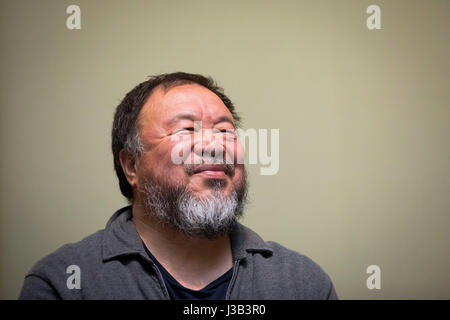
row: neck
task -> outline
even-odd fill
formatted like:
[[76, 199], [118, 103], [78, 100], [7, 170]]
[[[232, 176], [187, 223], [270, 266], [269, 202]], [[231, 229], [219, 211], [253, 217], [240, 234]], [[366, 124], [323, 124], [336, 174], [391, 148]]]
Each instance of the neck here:
[[139, 235], [147, 247], [162, 266], [176, 279], [182, 284], [191, 288], [201, 288], [217, 278], [232, 267], [232, 259], [229, 234], [225, 234], [214, 239], [210, 239], [203, 237], [195, 237], [189, 236], [177, 230], [172, 227], [161, 223], [158, 218], [151, 213], [146, 212], [143, 206], [138, 203], [133, 203], [133, 222]]

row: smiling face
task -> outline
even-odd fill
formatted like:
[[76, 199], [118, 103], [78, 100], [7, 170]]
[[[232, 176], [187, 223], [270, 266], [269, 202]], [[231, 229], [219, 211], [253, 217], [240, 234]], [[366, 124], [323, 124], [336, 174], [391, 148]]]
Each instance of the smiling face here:
[[125, 174], [134, 192], [134, 202], [142, 203], [147, 210], [172, 225], [188, 233], [214, 236], [227, 229], [235, 219], [240, 216], [246, 193], [246, 176], [242, 159], [244, 152], [235, 132], [236, 128], [232, 114], [218, 96], [204, 87], [196, 84], [184, 84], [166, 89], [158, 86], [152, 93], [139, 114], [140, 139], [145, 151], [132, 161], [121, 151], [121, 163]]
[[[212, 191], [211, 180], [221, 180], [219, 184], [223, 186], [223, 191], [226, 196], [230, 196], [234, 186], [238, 188], [242, 182], [244, 173], [243, 164], [238, 164], [237, 158], [242, 157], [243, 151], [242, 146], [234, 133], [236, 129], [232, 115], [220, 98], [211, 91], [197, 84], [186, 84], [165, 90], [159, 87], [153, 92], [143, 107], [139, 117], [139, 123], [141, 130], [141, 141], [145, 150], [144, 154], [140, 157], [137, 163], [135, 184], [137, 188], [142, 187], [142, 178], [151, 174], [159, 180], [164, 180], [168, 185], [179, 186], [185, 186], [198, 197], [208, 196]], [[222, 160], [233, 160], [230, 166], [207, 163], [212, 159], [205, 155], [218, 156], [216, 151], [220, 151], [223, 156]], [[181, 150], [184, 155], [184, 159], [188, 159], [192, 165], [174, 163], [173, 150]]]

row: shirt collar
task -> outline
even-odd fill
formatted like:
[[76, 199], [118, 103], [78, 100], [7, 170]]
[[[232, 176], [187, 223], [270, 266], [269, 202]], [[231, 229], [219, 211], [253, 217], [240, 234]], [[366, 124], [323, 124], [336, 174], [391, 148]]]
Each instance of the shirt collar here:
[[[114, 213], [107, 223], [104, 233], [102, 248], [102, 256], [104, 261], [113, 259], [122, 256], [137, 254], [146, 255], [141, 239], [132, 221], [132, 206], [127, 206]], [[231, 247], [233, 260], [239, 260], [246, 257], [247, 253], [258, 252], [264, 255], [270, 255], [274, 252], [264, 241], [260, 236], [253, 231], [236, 221], [230, 234]]]

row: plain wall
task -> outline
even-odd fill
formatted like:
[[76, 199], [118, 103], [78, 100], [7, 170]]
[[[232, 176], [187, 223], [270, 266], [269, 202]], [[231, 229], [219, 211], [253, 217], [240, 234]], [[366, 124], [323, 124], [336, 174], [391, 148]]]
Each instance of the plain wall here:
[[[266, 240], [273, 240], [313, 258], [331, 277], [341, 299], [450, 299], [450, 78], [450, 1], [364, 1], [255, 1], [121, 1], [1, 0], [0, 5], [1, 74], [0, 83], [0, 179], [0, 299], [14, 299], [18, 296], [25, 274], [36, 261], [66, 243], [76, 241], [104, 227], [109, 217], [126, 203], [119, 190], [110, 152], [110, 133], [114, 109], [127, 92], [150, 75], [166, 72], [181, 71], [206, 74], [215, 78], [234, 102], [244, 119], [244, 128], [280, 129], [280, 169], [275, 176], [260, 176], [260, 165], [250, 165], [250, 201], [243, 223], [256, 231]], [[381, 6], [382, 30], [368, 30], [366, 9], [371, 3]], [[72, 3], [81, 7], [81, 30], [68, 30], [66, 9]], [[381, 290], [368, 290], [366, 268], [374, 264], [381, 267]]]

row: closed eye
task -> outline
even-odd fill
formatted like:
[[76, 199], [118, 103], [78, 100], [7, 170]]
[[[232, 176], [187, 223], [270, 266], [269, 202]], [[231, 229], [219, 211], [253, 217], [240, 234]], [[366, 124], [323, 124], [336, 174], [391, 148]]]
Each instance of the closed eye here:
[[236, 132], [234, 129], [221, 129], [219, 130], [215, 129], [215, 134], [219, 134], [226, 138], [227, 139], [233, 140], [237, 137]]
[[232, 129], [222, 129], [224, 130], [219, 130], [223, 133], [227, 134], [229, 137], [230, 135], [234, 136], [236, 135], [236, 131]]
[[194, 127], [187, 127], [185, 128], [179, 129], [173, 132], [173, 134], [180, 133], [194, 132], [195, 128], [194, 130]]
[[222, 133], [229, 133], [234, 134], [235, 132], [235, 130], [231, 129], [213, 129], [213, 132], [217, 133], [221, 132]]

